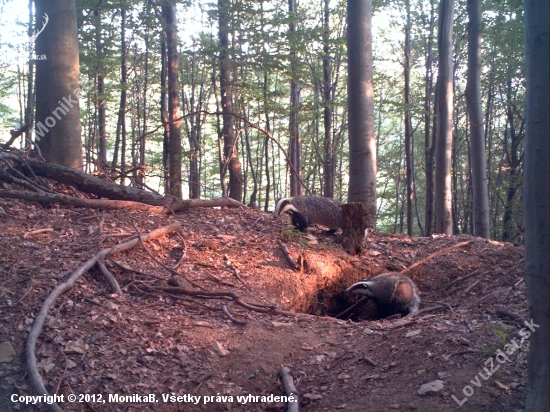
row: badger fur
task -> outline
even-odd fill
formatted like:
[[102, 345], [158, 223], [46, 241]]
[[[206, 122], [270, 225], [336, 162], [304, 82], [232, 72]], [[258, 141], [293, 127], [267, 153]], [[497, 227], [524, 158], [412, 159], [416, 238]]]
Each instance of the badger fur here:
[[411, 279], [398, 273], [386, 273], [374, 277], [368, 280], [363, 280], [355, 283], [349, 287], [346, 291], [367, 296], [375, 302], [378, 308], [378, 313], [380, 318], [384, 318], [399, 313], [404, 316], [411, 316], [417, 313], [420, 301], [416, 288]]
[[286, 212], [291, 215], [291, 221], [294, 226], [302, 232], [309, 226], [313, 224], [318, 224], [329, 228], [331, 232], [335, 232], [338, 228], [342, 227], [342, 215], [341, 202], [326, 197], [306, 196], [295, 196], [281, 199], [277, 203], [275, 211], [276, 216]]

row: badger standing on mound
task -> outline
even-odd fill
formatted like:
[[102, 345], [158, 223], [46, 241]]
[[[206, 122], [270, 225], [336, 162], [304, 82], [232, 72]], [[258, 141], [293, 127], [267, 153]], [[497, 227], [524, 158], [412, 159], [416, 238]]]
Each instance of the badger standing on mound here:
[[336, 200], [325, 197], [307, 196], [300, 195], [287, 198], [280, 199], [277, 203], [275, 210], [275, 215], [280, 215], [283, 213], [287, 213], [291, 215], [291, 222], [298, 230], [303, 231], [309, 226], [313, 224], [318, 224], [329, 228], [332, 234], [342, 227], [342, 211], [341, 206], [343, 203]]
[[415, 285], [409, 277], [396, 273], [386, 273], [374, 277], [368, 280], [363, 280], [355, 283], [348, 288], [346, 292], [351, 291], [352, 293], [364, 295], [373, 300], [377, 305], [379, 317], [384, 318], [399, 313], [403, 316], [412, 316], [417, 313], [420, 301]]

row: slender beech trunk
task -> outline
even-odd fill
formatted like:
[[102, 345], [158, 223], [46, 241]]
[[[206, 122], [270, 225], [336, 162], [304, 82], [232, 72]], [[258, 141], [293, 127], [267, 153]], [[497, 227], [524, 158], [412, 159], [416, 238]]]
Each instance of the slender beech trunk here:
[[224, 179], [227, 169], [229, 169], [229, 197], [239, 201], [242, 201], [242, 175], [241, 164], [239, 158], [235, 133], [232, 100], [231, 73], [231, 63], [229, 53], [229, 40], [228, 36], [230, 28], [229, 23], [230, 17], [229, 12], [230, 0], [218, 0], [219, 24], [220, 64], [220, 87], [221, 101], [223, 116], [223, 128], [222, 132], [223, 140], [223, 161], [221, 165], [221, 174]]
[[[28, 65], [27, 86], [27, 99], [25, 111], [25, 125], [32, 125], [34, 121], [34, 101], [35, 97], [34, 88], [34, 63], [33, 56], [30, 56]], [[29, 21], [28, 34], [29, 38], [33, 35], [33, 0], [29, 0], [28, 4], [29, 14]], [[29, 128], [25, 133], [24, 147], [26, 148], [30, 147], [32, 128]], [[31, 46], [31, 54], [33, 51], [34, 43]]]
[[[111, 164], [111, 168], [114, 172], [117, 166], [119, 151], [119, 147], [121, 140], [125, 142], [126, 140], [126, 108], [127, 86], [127, 64], [126, 60], [127, 54], [125, 29], [126, 11], [123, 7], [121, 10], [121, 82], [120, 103], [119, 108], [113, 159]], [[124, 174], [124, 169], [121, 173]]]
[[526, 77], [526, 125], [527, 129], [525, 141], [524, 204], [525, 217], [525, 276], [533, 323], [540, 325], [531, 336], [528, 363], [528, 384], [525, 411], [544, 411], [549, 409], [550, 400], [549, 391], [549, 353], [548, 349], [549, 335], [549, 275], [550, 271], [549, 258], [550, 205], [549, 180], [549, 115], [550, 110], [549, 101], [549, 5], [547, 1], [525, 0], [525, 21]]
[[165, 33], [161, 33], [161, 71], [160, 75], [161, 79], [160, 100], [160, 113], [164, 131], [163, 136], [163, 157], [164, 179], [164, 189], [165, 193], [170, 193], [170, 155], [170, 128], [167, 104], [167, 64], [166, 41]]
[[324, 115], [324, 150], [323, 173], [324, 188], [323, 189], [323, 195], [330, 198], [334, 198], [334, 153], [332, 137], [332, 106], [331, 91], [332, 87], [330, 75], [330, 47], [329, 49], [330, 34], [329, 19], [330, 15], [329, 0], [324, 0], [323, 39], [323, 93]]
[[[425, 66], [424, 119], [424, 139], [425, 169], [426, 177], [425, 236], [430, 236], [433, 232], [433, 224], [434, 212], [433, 214], [434, 182], [433, 173], [434, 167], [435, 139], [432, 138], [435, 136], [435, 129], [430, 129], [431, 123], [431, 101], [433, 80], [432, 61], [434, 26], [434, 20], [435, 0], [430, 0], [430, 10], [429, 31], [426, 55]], [[432, 130], [432, 135], [429, 131]]]
[[453, 55], [452, 51], [453, 39], [453, 22], [454, 0], [441, 0], [440, 5], [438, 30], [439, 70], [437, 84], [438, 101], [437, 112], [438, 121], [436, 155], [436, 188], [435, 192], [436, 216], [436, 232], [451, 235], [453, 230], [452, 217], [452, 200], [451, 169], [453, 134], [453, 100], [454, 96], [453, 85]]
[[289, 10], [289, 25], [288, 38], [290, 50], [291, 72], [290, 103], [289, 128], [290, 136], [290, 157], [291, 163], [294, 169], [290, 168], [290, 196], [302, 195], [302, 187], [299, 181], [302, 176], [302, 151], [300, 127], [298, 119], [300, 104], [300, 94], [298, 82], [296, 45], [297, 41], [296, 36], [296, 22], [297, 18], [296, 11], [296, 0], [288, 0]]
[[348, 55], [348, 87], [349, 137], [349, 202], [362, 202], [370, 213], [368, 228], [374, 228], [376, 224], [376, 176], [377, 170], [376, 149], [374, 129], [374, 100], [373, 77], [372, 42], [371, 28], [372, 8], [371, 0], [348, 0], [347, 7], [348, 31], [347, 35]]
[[107, 155], [106, 132], [106, 110], [104, 76], [105, 72], [103, 52], [103, 43], [101, 37], [102, 30], [101, 25], [101, 11], [99, 7], [94, 10], [95, 22], [95, 31], [96, 53], [97, 62], [96, 69], [97, 86], [96, 95], [96, 104], [98, 116], [98, 169], [105, 172], [107, 168]]
[[405, 126], [405, 164], [406, 174], [405, 178], [406, 188], [406, 215], [407, 235], [413, 236], [413, 197], [414, 199], [412, 165], [413, 160], [412, 151], [412, 142], [413, 136], [410, 106], [410, 65], [411, 43], [411, 23], [410, 0], [405, 0], [407, 17], [405, 31], [404, 64], [404, 90], [405, 112], [404, 120]]
[[181, 176], [182, 160], [181, 135], [180, 132], [181, 118], [181, 114], [179, 98], [178, 71], [177, 36], [176, 5], [166, 5], [162, 7], [166, 26], [167, 65], [168, 85], [168, 111], [170, 135], [169, 144], [169, 167], [170, 171], [169, 186], [169, 193], [179, 199], [182, 199], [182, 180]]
[[468, 64], [466, 94], [466, 100], [469, 119], [470, 135], [470, 154], [472, 179], [474, 235], [485, 238], [490, 237], [488, 189], [487, 185], [484, 129], [481, 96], [480, 74], [481, 68], [481, 34], [482, 28], [480, 0], [467, 0], [467, 7], [469, 19], [468, 30]]

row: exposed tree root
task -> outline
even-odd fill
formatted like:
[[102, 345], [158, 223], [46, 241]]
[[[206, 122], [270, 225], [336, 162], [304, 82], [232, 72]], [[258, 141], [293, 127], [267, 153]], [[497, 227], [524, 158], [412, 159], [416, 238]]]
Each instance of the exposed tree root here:
[[[45, 300], [39, 312], [34, 321], [28, 336], [26, 344], [25, 353], [28, 373], [31, 384], [37, 394], [49, 394], [38, 371], [35, 352], [37, 339], [42, 331], [43, 326], [49, 310], [61, 294], [72, 288], [76, 281], [91, 268], [107, 256], [130, 249], [140, 243], [140, 239], [132, 239], [132, 240], [119, 244], [113, 247], [104, 249], [87, 261], [74, 272], [67, 280], [56, 287]], [[179, 222], [174, 224], [157, 229], [145, 235], [141, 236], [141, 241], [148, 241], [169, 233], [180, 230], [182, 226]], [[63, 409], [56, 403], [47, 406], [51, 409], [59, 412]]]
[[449, 247], [442, 250], [436, 252], [421, 260], [417, 262], [400, 272], [400, 274], [404, 274], [432, 259], [440, 255], [463, 246], [465, 246], [474, 242], [474, 240], [470, 240], [470, 241], [461, 242]]
[[290, 397], [291, 395], [295, 400], [287, 402], [287, 412], [298, 412], [299, 408], [298, 399], [298, 392], [295, 388], [293, 378], [290, 373], [290, 369], [286, 366], [282, 366], [279, 373], [281, 377], [286, 394]]

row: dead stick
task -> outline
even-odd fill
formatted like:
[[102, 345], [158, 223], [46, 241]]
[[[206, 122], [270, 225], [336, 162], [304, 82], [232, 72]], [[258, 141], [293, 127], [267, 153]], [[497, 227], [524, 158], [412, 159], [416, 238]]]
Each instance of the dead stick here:
[[347, 309], [335, 316], [335, 318], [340, 318], [348, 313], [356, 307], [362, 302], [368, 299], [366, 296], [363, 296], [355, 303]]
[[233, 316], [229, 311], [226, 305], [224, 304], [221, 306], [223, 311], [230, 320], [234, 323], [241, 325], [246, 325], [247, 323], [248, 322], [238, 320], [235, 318]]
[[439, 251], [432, 254], [407, 268], [400, 272], [400, 274], [404, 274], [432, 259], [440, 255], [448, 252], [454, 249], [473, 243], [473, 241], [465, 241]]
[[291, 267], [292, 268], [296, 270], [297, 268], [298, 270], [298, 265], [296, 261], [293, 259], [284, 243], [278, 239], [278, 243], [287, 261]]
[[44, 233], [51, 232], [55, 230], [52, 228], [42, 228], [44, 229], [39, 229], [28, 232], [26, 232], [23, 236], [24, 240], [25, 239], [32, 235]]
[[[43, 303], [41, 308], [33, 323], [26, 342], [25, 354], [29, 378], [34, 391], [38, 394], [49, 394], [38, 371], [35, 352], [37, 340], [41, 332], [49, 310], [61, 294], [72, 288], [76, 281], [99, 261], [110, 255], [130, 249], [139, 244], [140, 239], [135, 239], [119, 244], [113, 247], [104, 249], [83, 264], [64, 282], [58, 285], [50, 294]], [[159, 228], [143, 236], [143, 240], [147, 241], [181, 229], [181, 224], [176, 223], [171, 225]], [[61, 407], [56, 403], [52, 403], [49, 408], [58, 412], [62, 412]]]
[[114, 294], [115, 293], [116, 293], [120, 296], [124, 295], [123, 294], [119, 284], [116, 279], [107, 268], [103, 262], [98, 260], [97, 265], [98, 269], [101, 275], [105, 278], [107, 282], [110, 286]]
[[281, 377], [285, 391], [289, 399], [287, 403], [287, 412], [299, 412], [298, 396], [298, 392], [295, 388], [293, 378], [290, 373], [290, 369], [286, 366], [282, 366], [279, 373]]
[[465, 280], [478, 274], [479, 274], [480, 269], [476, 269], [476, 270], [469, 274], [456, 279], [451, 282], [447, 285], [446, 290], [448, 290], [455, 284], [463, 280]]
[[461, 294], [466, 294], [472, 290], [480, 281], [479, 279], [476, 279], [473, 283], [464, 290]]

